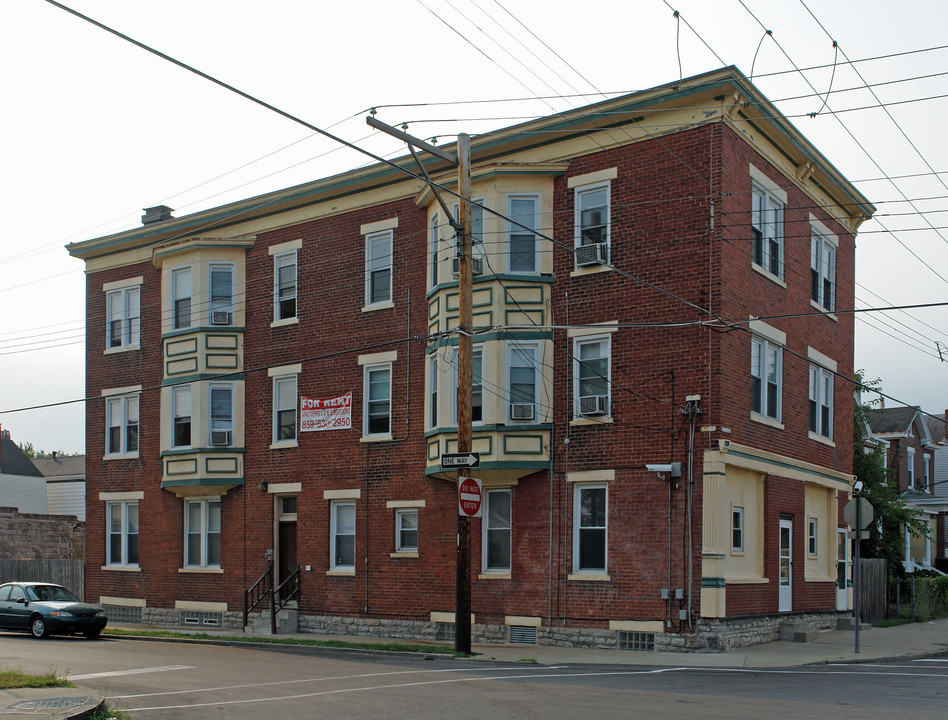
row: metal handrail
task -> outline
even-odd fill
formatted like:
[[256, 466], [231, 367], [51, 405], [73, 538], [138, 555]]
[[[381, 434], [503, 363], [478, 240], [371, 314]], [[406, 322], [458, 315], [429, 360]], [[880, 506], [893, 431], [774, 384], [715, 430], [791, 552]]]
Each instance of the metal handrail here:
[[[300, 597], [300, 587], [301, 567], [298, 565], [294, 573], [288, 576], [274, 591], [275, 596], [279, 599], [279, 603], [274, 612], [279, 612], [291, 601]], [[290, 588], [289, 592], [284, 595], [284, 589]]]
[[269, 599], [272, 595], [273, 583], [273, 571], [272, 562], [268, 562], [267, 569], [261, 577], [247, 590], [245, 590], [243, 624], [245, 628], [248, 624], [248, 619], [249, 613], [265, 600]]

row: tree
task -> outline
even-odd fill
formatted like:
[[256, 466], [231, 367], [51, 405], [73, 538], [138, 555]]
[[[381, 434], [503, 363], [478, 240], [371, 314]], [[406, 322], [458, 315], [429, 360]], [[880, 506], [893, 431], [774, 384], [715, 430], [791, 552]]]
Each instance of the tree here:
[[861, 370], [856, 373], [858, 395], [876, 393], [876, 398], [864, 401], [857, 396], [855, 405], [853, 474], [863, 483], [862, 495], [873, 505], [875, 520], [868, 528], [869, 538], [861, 541], [860, 550], [862, 557], [887, 559], [890, 572], [901, 572], [905, 549], [904, 527], [908, 528], [913, 535], [926, 536], [926, 526], [900, 495], [892, 477], [892, 470], [886, 467], [884, 446], [873, 439], [869, 430], [872, 409], [879, 404], [880, 380], [865, 381]]
[[47, 452], [43, 450], [36, 450], [31, 442], [22, 443], [22, 442], [18, 444], [21, 451], [29, 458], [34, 459], [51, 458], [55, 456], [59, 457], [72, 455], [74, 453], [68, 453], [62, 450]]

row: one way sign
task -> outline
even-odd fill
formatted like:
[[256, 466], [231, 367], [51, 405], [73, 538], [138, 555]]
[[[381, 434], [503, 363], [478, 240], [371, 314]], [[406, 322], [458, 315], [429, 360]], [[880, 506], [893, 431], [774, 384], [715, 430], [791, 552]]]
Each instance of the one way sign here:
[[467, 453], [442, 454], [441, 459], [441, 465], [443, 469], [456, 469], [460, 468], [465, 469], [474, 468], [478, 468], [480, 460], [479, 453], [473, 452]]

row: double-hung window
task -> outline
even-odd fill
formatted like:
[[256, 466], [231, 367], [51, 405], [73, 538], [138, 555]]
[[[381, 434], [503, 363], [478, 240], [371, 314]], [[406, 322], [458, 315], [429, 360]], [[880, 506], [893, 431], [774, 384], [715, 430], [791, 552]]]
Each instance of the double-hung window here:
[[140, 287], [136, 286], [113, 290], [107, 293], [108, 336], [107, 341], [107, 348], [132, 347], [140, 345]]
[[809, 517], [808, 522], [807, 551], [809, 557], [817, 557], [818, 553], [818, 518], [814, 517]]
[[233, 444], [233, 386], [229, 384], [211, 384], [210, 389], [210, 444], [217, 446], [228, 446]]
[[608, 338], [583, 339], [574, 340], [574, 394], [576, 406], [575, 416], [599, 416], [608, 415], [610, 411], [609, 392], [610, 362], [610, 342]]
[[575, 248], [581, 248], [592, 245], [600, 245], [599, 254], [577, 256], [577, 265], [587, 265], [602, 261], [608, 262], [608, 250], [610, 239], [610, 184], [607, 183], [576, 188], [574, 200], [575, 212]]
[[509, 420], [517, 420], [534, 421], [537, 416], [538, 379], [537, 358], [537, 346], [529, 344], [511, 343], [508, 347]]
[[511, 195], [508, 199], [508, 217], [518, 224], [508, 223], [508, 268], [509, 272], [534, 273], [538, 271], [538, 241], [536, 233], [539, 198], [535, 196]]
[[732, 553], [740, 553], [744, 551], [744, 508], [739, 506], [732, 506], [731, 539], [731, 549]]
[[139, 562], [139, 506], [137, 501], [108, 503], [106, 507], [107, 516], [106, 520], [107, 530], [107, 552], [106, 565], [137, 566]]
[[783, 277], [783, 220], [784, 210], [783, 203], [755, 183], [752, 187], [752, 205], [751, 220], [753, 243], [753, 263], [778, 279]]
[[809, 432], [828, 438], [832, 438], [833, 392], [833, 374], [828, 370], [816, 365], [811, 365], [809, 371]]
[[[478, 269], [482, 272], [486, 272], [485, 261], [484, 234], [483, 236], [484, 218], [484, 210], [482, 206], [485, 202], [484, 198], [474, 198], [471, 207], [471, 226], [468, 230], [471, 238], [472, 257], [475, 264], [474, 272], [476, 275]], [[459, 220], [459, 203], [454, 203], [453, 207], [454, 219]]]
[[429, 426], [435, 429], [438, 425], [438, 408], [439, 370], [439, 359], [437, 354], [433, 354], [429, 359]]
[[106, 455], [134, 454], [138, 452], [139, 444], [139, 394], [106, 397], [106, 419], [108, 431], [106, 441]]
[[363, 404], [364, 426], [364, 434], [368, 436], [389, 435], [391, 431], [391, 364], [366, 366], [364, 373], [364, 400]]
[[233, 324], [234, 305], [233, 298], [234, 274], [234, 266], [229, 264], [220, 264], [214, 263], [209, 265], [210, 307], [210, 325], [228, 325]]
[[490, 490], [485, 493], [486, 509], [485, 513], [486, 523], [483, 535], [483, 549], [482, 553], [485, 572], [509, 572], [511, 568], [511, 490], [506, 488], [501, 490]]
[[273, 377], [273, 443], [291, 443], [296, 440], [297, 416], [297, 374]]
[[356, 524], [355, 503], [348, 501], [333, 501], [331, 505], [330, 547], [331, 557], [330, 567], [334, 570], [355, 570], [355, 538]]
[[[472, 422], [478, 423], [483, 421], [483, 348], [479, 345], [475, 345], [472, 352], [472, 387], [471, 416]], [[457, 350], [454, 351], [454, 367], [452, 392], [454, 415], [457, 419], [457, 393], [458, 387], [459, 359]]]
[[396, 535], [396, 552], [418, 552], [418, 510], [415, 508], [397, 509], [395, 513]]
[[434, 288], [438, 283], [438, 262], [440, 239], [439, 215], [436, 213], [431, 216], [429, 231], [429, 288]]
[[218, 568], [221, 564], [221, 501], [216, 499], [204, 499], [186, 500], [185, 505], [185, 567], [199, 567]]
[[274, 254], [274, 321], [293, 319], [297, 317], [297, 250]]
[[829, 312], [834, 310], [835, 280], [835, 267], [836, 247], [813, 228], [811, 232], [811, 300]]
[[192, 295], [193, 291], [192, 280], [192, 271], [190, 267], [185, 267], [172, 270], [173, 329], [183, 329], [191, 326]]
[[573, 528], [573, 572], [606, 572], [607, 566], [607, 497], [608, 489], [606, 485], [577, 484], [574, 489]]
[[192, 407], [192, 393], [190, 384], [172, 388], [172, 410], [173, 416], [172, 443], [173, 447], [191, 447]]
[[915, 447], [907, 447], [907, 488], [911, 490], [917, 489], [915, 487]]
[[760, 337], [752, 336], [751, 369], [751, 410], [755, 413], [779, 421], [781, 416], [782, 354], [782, 348], [773, 342]]
[[927, 454], [923, 454], [923, 486], [921, 489], [927, 492], [931, 492], [930, 475], [930, 466], [931, 456]]
[[366, 291], [366, 305], [372, 305], [392, 302], [392, 271], [393, 249], [393, 232], [389, 230], [367, 234], [365, 241], [366, 265], [365, 275]]

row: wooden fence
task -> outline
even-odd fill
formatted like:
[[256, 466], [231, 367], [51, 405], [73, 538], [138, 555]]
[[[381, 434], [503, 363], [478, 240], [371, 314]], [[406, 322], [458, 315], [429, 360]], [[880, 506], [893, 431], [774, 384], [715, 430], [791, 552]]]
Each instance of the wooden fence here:
[[6, 559], [0, 558], [0, 583], [14, 581], [28, 581], [51, 582], [65, 586], [81, 599], [84, 599], [84, 563], [78, 560], [29, 559], [25, 560]]
[[860, 559], [860, 583], [861, 587], [860, 598], [860, 618], [862, 623], [870, 623], [882, 620], [887, 617], [887, 585], [888, 581], [887, 564], [886, 559]]

